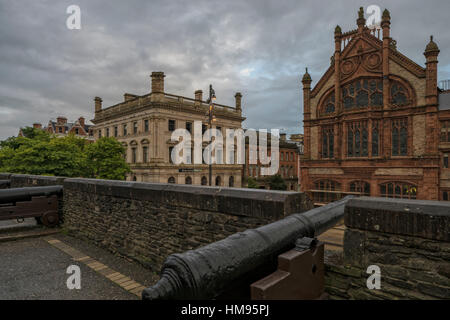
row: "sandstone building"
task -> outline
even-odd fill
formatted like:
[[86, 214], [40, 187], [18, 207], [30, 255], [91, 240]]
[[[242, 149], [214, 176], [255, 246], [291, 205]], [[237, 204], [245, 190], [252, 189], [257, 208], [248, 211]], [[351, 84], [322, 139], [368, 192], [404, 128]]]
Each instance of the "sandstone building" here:
[[[178, 142], [171, 142], [171, 133], [178, 128], [186, 129], [194, 135], [194, 121], [202, 121], [202, 133], [208, 128], [208, 111], [209, 105], [203, 101], [203, 95], [201, 90], [196, 90], [194, 99], [166, 93], [164, 89], [164, 72], [152, 72], [151, 79], [151, 92], [141, 96], [125, 93], [123, 101], [117, 104], [106, 108], [102, 108], [102, 99], [96, 96], [95, 101], [94, 135], [96, 139], [104, 136], [115, 137], [124, 145], [127, 151], [126, 160], [130, 164], [132, 172], [126, 180], [137, 181], [185, 184], [208, 185], [208, 164], [184, 164], [176, 165], [171, 162], [170, 156], [172, 149]], [[225, 138], [226, 129], [239, 129], [243, 120], [241, 102], [242, 97], [241, 93], [236, 93], [235, 98], [236, 103], [235, 108], [214, 103], [213, 113], [216, 120], [213, 124], [213, 128], [220, 130]], [[242, 165], [228, 164], [223, 160], [212, 166], [212, 185], [241, 187], [241, 177]], [[227, 150], [224, 144], [222, 155], [216, 154], [215, 156], [222, 159]]]
[[329, 68], [311, 90], [311, 77], [307, 70], [303, 77], [304, 125], [305, 154], [301, 159], [301, 180], [302, 190], [309, 192], [317, 204], [327, 203], [345, 195], [354, 193], [366, 195], [387, 197], [438, 200], [448, 200], [450, 193], [450, 171], [448, 167], [448, 156], [450, 152], [450, 93], [437, 87], [438, 46], [431, 38], [424, 51], [425, 67], [419, 65], [397, 50], [396, 42], [390, 35], [390, 14], [388, 10], [383, 11], [381, 26], [382, 32], [365, 27], [364, 11], [361, 7], [357, 21], [357, 29], [343, 33], [338, 25], [334, 31], [335, 49]]
[[[277, 174], [281, 176], [285, 182], [288, 191], [298, 191], [299, 189], [298, 179], [299, 147], [297, 143], [293, 141], [287, 140], [285, 133], [281, 133], [279, 139], [279, 168]], [[246, 160], [243, 172], [243, 177], [244, 185], [247, 185], [248, 179], [249, 177], [254, 178], [260, 189], [270, 189], [267, 179], [270, 176], [261, 175], [261, 168], [270, 165], [265, 165], [260, 162], [259, 155], [260, 151], [257, 145], [255, 149], [258, 154], [258, 159], [256, 164], [250, 163], [250, 152], [252, 152], [249, 147], [249, 141], [247, 138], [246, 143]], [[267, 141], [267, 154], [270, 158], [271, 154], [270, 142], [271, 137], [269, 133]]]

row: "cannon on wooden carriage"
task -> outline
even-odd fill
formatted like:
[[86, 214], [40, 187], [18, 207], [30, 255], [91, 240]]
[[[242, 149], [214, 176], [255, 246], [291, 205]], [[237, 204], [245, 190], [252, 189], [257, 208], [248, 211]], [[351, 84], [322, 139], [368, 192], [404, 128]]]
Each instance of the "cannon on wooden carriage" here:
[[274, 272], [277, 266], [277, 259], [279, 255], [295, 248], [296, 240], [306, 237], [314, 238], [332, 227], [343, 218], [345, 205], [352, 196], [348, 196], [343, 199], [303, 213], [293, 214], [283, 219], [256, 229], [252, 229], [237, 233], [217, 242], [192, 250], [183, 253], [170, 255], [163, 264], [160, 280], [153, 286], [143, 290], [142, 295], [143, 300], [178, 299], [246, 299], [251, 298], [250, 285]]
[[42, 187], [31, 187], [7, 189], [0, 190], [0, 220], [23, 219], [32, 217], [36, 218], [37, 222], [50, 227], [56, 226], [59, 222], [58, 205], [58, 200], [61, 196], [63, 191], [63, 186], [44, 186]]
[[10, 187], [10, 180], [0, 180], [0, 189], [5, 189]]

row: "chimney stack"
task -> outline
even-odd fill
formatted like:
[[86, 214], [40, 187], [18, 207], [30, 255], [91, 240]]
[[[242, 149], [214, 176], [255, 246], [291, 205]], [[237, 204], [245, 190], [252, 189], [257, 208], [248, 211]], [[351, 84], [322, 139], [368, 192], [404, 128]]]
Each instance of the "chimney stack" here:
[[67, 122], [67, 118], [63, 117], [64, 116], [60, 116], [58, 117], [57, 118], [57, 123], [60, 124], [66, 124]]
[[80, 126], [84, 128], [85, 126], [85, 118], [84, 117], [80, 117], [78, 120], [78, 121], [80, 125]]
[[94, 98], [95, 104], [95, 111], [96, 113], [101, 111], [102, 109], [102, 99], [100, 97], [96, 97]]
[[203, 101], [203, 97], [202, 94], [203, 94], [202, 90], [196, 90], [195, 93], [195, 100], [198, 101]]
[[235, 103], [236, 111], [241, 112], [242, 110], [241, 102], [242, 100], [242, 94], [239, 92], [238, 91], [235, 95]]
[[164, 76], [165, 78], [164, 72], [152, 72], [151, 77], [152, 78], [151, 85], [151, 92], [154, 93], [164, 93]]

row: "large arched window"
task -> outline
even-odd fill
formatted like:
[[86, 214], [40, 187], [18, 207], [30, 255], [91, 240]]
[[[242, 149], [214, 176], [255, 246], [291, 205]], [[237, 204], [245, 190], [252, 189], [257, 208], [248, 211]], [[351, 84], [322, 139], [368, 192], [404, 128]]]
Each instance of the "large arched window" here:
[[169, 177], [168, 182], [169, 183], [174, 184], [175, 183], [175, 179], [172, 175], [172, 177]]
[[324, 104], [323, 113], [328, 114], [334, 113], [335, 111], [335, 95], [333, 91], [326, 99]]
[[362, 195], [366, 196], [370, 196], [370, 185], [368, 182], [362, 181], [354, 181], [350, 183], [350, 192], [356, 192], [361, 194]]
[[365, 108], [369, 106], [383, 106], [383, 87], [381, 79], [359, 79], [342, 87], [342, 99], [345, 110], [350, 110], [356, 108]]
[[390, 91], [391, 95], [391, 104], [395, 106], [403, 106], [407, 105], [411, 102], [410, 101], [408, 97], [408, 93], [404, 86], [399, 83], [399, 82], [396, 81], [392, 83]]
[[380, 185], [380, 195], [383, 197], [395, 198], [416, 199], [417, 191], [417, 186], [406, 182], [389, 182]]
[[192, 184], [192, 178], [189, 176], [188, 175], [185, 179], [185, 184], [190, 184], [188, 185]]
[[313, 198], [314, 202], [325, 203], [326, 203], [338, 200], [340, 198], [339, 194], [340, 193], [335, 191], [340, 191], [340, 187], [341, 188], [339, 183], [332, 180], [320, 180], [315, 182], [314, 189], [315, 189], [312, 193]]
[[407, 125], [407, 119], [394, 119], [392, 122], [392, 156], [403, 156], [407, 155], [408, 134]]
[[367, 121], [362, 121], [360, 122], [355, 122], [348, 124], [347, 141], [347, 157], [368, 157], [368, 138]]

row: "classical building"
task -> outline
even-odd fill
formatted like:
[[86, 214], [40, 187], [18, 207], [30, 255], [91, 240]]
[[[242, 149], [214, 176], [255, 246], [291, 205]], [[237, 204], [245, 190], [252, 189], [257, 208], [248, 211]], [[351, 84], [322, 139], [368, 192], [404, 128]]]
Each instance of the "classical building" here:
[[[94, 140], [93, 135], [92, 125], [86, 124], [85, 118], [81, 117], [74, 122], [68, 122], [66, 117], [60, 116], [55, 121], [50, 119], [46, 127], [43, 127], [41, 123], [34, 123], [33, 128], [37, 129], [41, 129], [51, 134], [55, 134], [57, 136], [65, 136], [69, 134], [73, 134], [80, 137], [90, 140]], [[19, 136], [22, 136], [22, 130], [19, 131]]]
[[390, 35], [390, 14], [388, 10], [383, 11], [381, 26], [382, 31], [365, 27], [364, 9], [360, 8], [357, 21], [357, 29], [343, 33], [338, 25], [334, 30], [335, 48], [330, 65], [312, 90], [311, 77], [307, 70], [303, 77], [304, 125], [304, 155], [301, 159], [301, 180], [302, 190], [309, 192], [318, 204], [330, 202], [346, 194], [358, 194], [387, 197], [437, 200], [448, 199], [450, 191], [450, 172], [448, 168], [448, 155], [450, 151], [450, 114], [449, 93], [438, 89], [437, 83], [438, 47], [432, 37], [425, 49], [425, 68], [398, 51], [396, 41]]
[[[281, 175], [287, 186], [287, 190], [294, 191], [298, 191], [299, 187], [298, 182], [298, 170], [299, 148], [296, 142], [287, 140], [285, 133], [281, 133], [279, 139], [279, 171], [275, 174]], [[271, 189], [267, 181], [268, 176], [264, 175], [261, 175], [261, 167], [267, 167], [270, 165], [265, 165], [260, 162], [259, 155], [260, 150], [259, 150], [258, 144], [255, 149], [258, 154], [258, 159], [256, 164], [250, 164], [250, 156], [249, 139], [246, 139], [246, 160], [243, 172], [243, 177], [244, 185], [247, 185], [249, 177], [254, 178], [260, 189]], [[271, 154], [270, 142], [271, 137], [268, 135], [267, 144], [267, 154], [270, 158]]]
[[[209, 105], [203, 101], [202, 90], [196, 90], [194, 99], [166, 93], [164, 89], [164, 72], [152, 72], [151, 79], [151, 92], [141, 96], [125, 93], [124, 101], [106, 108], [102, 108], [102, 98], [95, 97], [95, 118], [91, 121], [95, 124], [94, 135], [96, 139], [104, 136], [115, 137], [124, 145], [127, 151], [126, 159], [132, 170], [132, 174], [128, 175], [127, 180], [136, 181], [185, 184], [209, 185], [208, 164], [173, 164], [170, 155], [174, 147], [178, 142], [171, 142], [171, 134], [178, 128], [185, 128], [195, 136], [194, 122], [199, 120], [202, 124], [202, 134], [208, 127], [208, 115]], [[212, 127], [221, 131], [225, 138], [226, 129], [239, 129], [243, 120], [241, 103], [242, 95], [238, 92], [235, 96], [235, 107], [218, 104], [214, 104], [213, 112], [215, 119]], [[222, 160], [212, 165], [212, 185], [241, 187], [241, 179], [242, 165], [234, 164], [227, 164]], [[224, 144], [222, 154], [212, 154], [221, 159], [227, 151]], [[194, 159], [195, 153], [190, 156]], [[204, 142], [203, 147], [209, 143]]]

